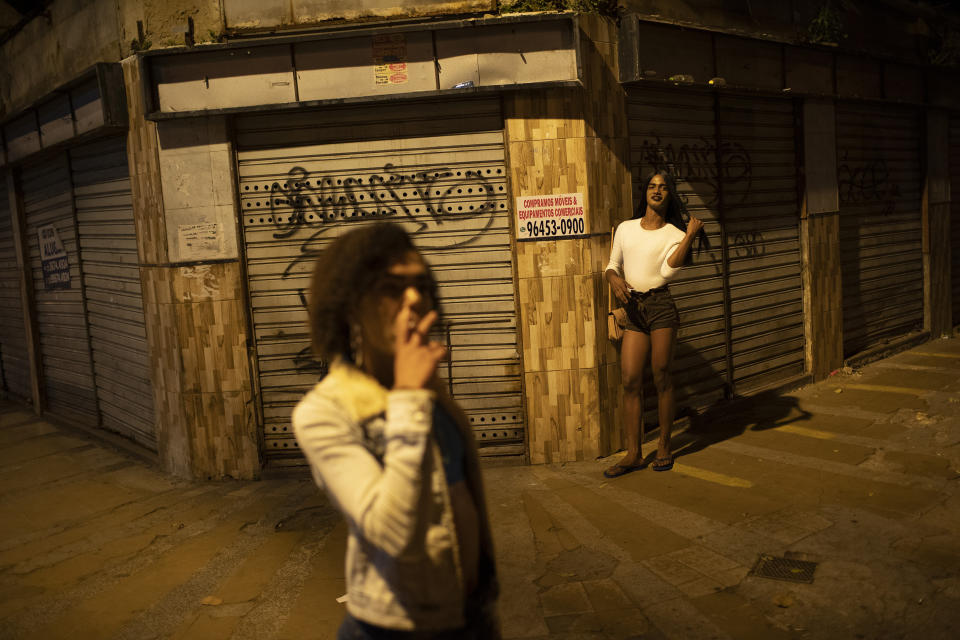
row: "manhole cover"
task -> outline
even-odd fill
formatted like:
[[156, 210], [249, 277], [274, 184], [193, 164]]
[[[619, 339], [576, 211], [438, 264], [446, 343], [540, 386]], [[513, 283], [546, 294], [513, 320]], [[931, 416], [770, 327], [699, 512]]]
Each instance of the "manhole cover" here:
[[814, 573], [817, 563], [808, 561], [798, 560], [761, 554], [757, 562], [747, 575], [773, 579], [805, 583], [813, 583]]

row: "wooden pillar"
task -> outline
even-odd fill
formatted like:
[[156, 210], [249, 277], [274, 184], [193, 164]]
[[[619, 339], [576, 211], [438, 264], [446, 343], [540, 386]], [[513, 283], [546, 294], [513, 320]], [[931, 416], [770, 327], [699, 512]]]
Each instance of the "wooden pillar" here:
[[[258, 478], [260, 467], [257, 421], [254, 413], [250, 369], [247, 356], [248, 332], [244, 293], [236, 237], [236, 199], [232, 173], [232, 151], [224, 117], [200, 118], [157, 124], [144, 119], [141, 82], [136, 57], [123, 61], [130, 122], [128, 149], [146, 325], [157, 423], [156, 428], [160, 459], [166, 471], [189, 478]], [[181, 241], [197, 223], [218, 240], [192, 249]]]
[[22, 194], [19, 183], [19, 169], [9, 168], [6, 179], [13, 239], [20, 282], [20, 292], [27, 351], [29, 362], [31, 395], [34, 412], [40, 416], [44, 408], [43, 386], [41, 382], [41, 370], [39, 335], [34, 300], [33, 280], [27, 247], [25, 215]]
[[922, 241], [924, 280], [924, 328], [930, 331], [931, 339], [949, 335], [952, 327], [951, 284], [951, 250], [949, 164], [949, 114], [944, 110], [928, 109], [926, 119], [926, 172], [923, 192], [922, 211]]
[[804, 322], [806, 342], [806, 365], [814, 380], [823, 379], [843, 364], [843, 309], [840, 241], [840, 222], [837, 171], [835, 108], [832, 100], [806, 99], [802, 108], [804, 189], [801, 216], [802, 271], [804, 291]]
[[513, 197], [574, 193], [583, 193], [589, 237], [516, 243], [516, 251], [530, 463], [542, 463], [590, 459], [616, 451], [621, 445], [619, 410], [619, 373], [616, 352], [606, 340], [606, 287], [602, 274], [608, 260], [610, 226], [630, 216], [631, 197], [624, 95], [618, 81], [615, 25], [597, 16], [580, 16], [584, 88], [509, 93], [505, 96], [506, 138]]

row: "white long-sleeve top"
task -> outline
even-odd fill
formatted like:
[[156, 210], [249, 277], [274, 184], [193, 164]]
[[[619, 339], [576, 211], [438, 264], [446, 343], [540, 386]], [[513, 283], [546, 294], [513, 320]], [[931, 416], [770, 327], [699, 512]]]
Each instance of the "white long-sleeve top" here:
[[616, 229], [607, 270], [613, 269], [624, 278], [632, 289], [642, 293], [669, 283], [681, 269], [668, 266], [667, 260], [685, 237], [685, 233], [669, 222], [658, 230], [647, 230], [642, 227], [640, 218], [623, 221]]

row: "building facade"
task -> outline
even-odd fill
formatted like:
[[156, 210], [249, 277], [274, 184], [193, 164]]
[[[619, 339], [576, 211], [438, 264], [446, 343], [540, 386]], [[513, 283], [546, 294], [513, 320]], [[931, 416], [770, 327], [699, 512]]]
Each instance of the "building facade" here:
[[[420, 4], [368, 0], [345, 12], [341, 3], [181, 2], [57, 0], [4, 35], [0, 101], [3, 141], [0, 171], [0, 272], [3, 393], [45, 415], [110, 433], [156, 454], [164, 469], [184, 477], [252, 478], [267, 470], [303, 467], [288, 421], [293, 404], [326, 370], [309, 351], [305, 294], [313, 257], [341, 232], [384, 219], [405, 225], [436, 271], [445, 308], [443, 334], [452, 354], [440, 373], [470, 417], [481, 451], [489, 461], [542, 463], [594, 458], [621, 448], [619, 364], [606, 335], [608, 292], [603, 276], [613, 226], [633, 215], [642, 178], [654, 170], [673, 174], [690, 213], [705, 221], [710, 244], [672, 287], [683, 319], [675, 366], [680, 405], [696, 411], [737, 396], [825, 377], [848, 359], [949, 334], [960, 320], [960, 209], [949, 195], [960, 180], [960, 94], [953, 69], [851, 32], [855, 43], [826, 43], [804, 27], [826, 4], [795, 2], [792, 14], [753, 15], [752, 30], [707, 5], [693, 16], [643, 13], [624, 3], [615, 16], [570, 12], [511, 13], [512, 3], [485, 0]], [[875, 19], [884, 38], [897, 23], [915, 40], [932, 17], [892, 1]], [[911, 21], [887, 19], [907, 11]]]

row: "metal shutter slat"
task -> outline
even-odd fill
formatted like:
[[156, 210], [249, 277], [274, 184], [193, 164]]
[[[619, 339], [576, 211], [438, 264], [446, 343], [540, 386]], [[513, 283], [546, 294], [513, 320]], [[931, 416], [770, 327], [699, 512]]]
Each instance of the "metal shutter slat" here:
[[794, 110], [791, 101], [750, 97], [721, 96], [718, 101], [718, 125], [721, 144], [728, 145], [731, 167], [724, 166], [724, 171], [738, 177], [733, 183], [723, 181], [723, 221], [726, 226], [730, 293], [730, 324], [734, 387], [738, 393], [773, 384], [804, 371], [802, 284], [800, 279], [799, 206], [797, 194]]
[[[53, 159], [24, 168], [21, 176], [28, 244], [33, 281], [40, 348], [41, 375], [47, 411], [62, 418], [92, 426], [100, 425], [88, 334], [81, 290], [82, 285], [75, 230], [75, 221], [71, 189], [71, 178], [65, 154]], [[67, 253], [70, 266], [70, 289], [45, 289], [38, 237], [38, 226], [54, 225]]]
[[[247, 274], [256, 345], [266, 455], [271, 466], [297, 466], [305, 463], [295, 444], [289, 424], [290, 412], [303, 393], [317, 381], [319, 372], [310, 366], [308, 319], [300, 292], [308, 290], [313, 259], [340, 234], [368, 221], [388, 220], [405, 225], [435, 272], [450, 334], [452, 364], [441, 366], [441, 378], [453, 370], [452, 392], [469, 415], [483, 455], [513, 455], [522, 450], [523, 436], [510, 226], [501, 114], [498, 98], [454, 102], [398, 103], [385, 110], [382, 106], [339, 108], [279, 115], [244, 116], [235, 118], [239, 186]], [[507, 431], [494, 436], [487, 427], [508, 424]]]
[[914, 110], [841, 103], [837, 109], [838, 178], [840, 195], [840, 233], [843, 304], [844, 355], [849, 356], [882, 341], [923, 327], [922, 285], [923, 275], [921, 244], [921, 201], [917, 186], [921, 181], [920, 115]]
[[[640, 180], [653, 169], [666, 169], [679, 178], [678, 187], [691, 215], [703, 219], [713, 248], [708, 257], [696, 256], [694, 265], [684, 269], [671, 287], [682, 315], [674, 377], [679, 387], [678, 399], [691, 406], [705, 406], [724, 394], [728, 379], [737, 393], [772, 384], [804, 371], [802, 299], [794, 118], [792, 101], [743, 96], [720, 96], [696, 91], [631, 88], [628, 97], [632, 167], [636, 204], [643, 206], [644, 197], [636, 191]], [[725, 307], [721, 255], [724, 249], [719, 230], [722, 219], [727, 243], [729, 314]], [[732, 372], [727, 373], [727, 330], [730, 338]]]
[[125, 139], [115, 136], [70, 150], [70, 159], [88, 323], [96, 387], [103, 428], [119, 433], [153, 450], [157, 448], [149, 356], [147, 345], [142, 295]]

